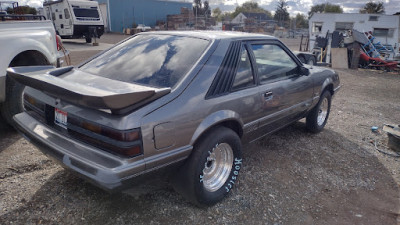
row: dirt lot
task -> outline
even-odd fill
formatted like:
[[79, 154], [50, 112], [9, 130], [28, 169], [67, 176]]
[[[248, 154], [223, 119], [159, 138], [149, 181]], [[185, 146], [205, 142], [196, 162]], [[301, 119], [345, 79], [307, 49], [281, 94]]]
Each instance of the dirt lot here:
[[[244, 166], [241, 171], [240, 180], [227, 199], [210, 208], [200, 209], [188, 203], [168, 186], [150, 193], [133, 196], [122, 194], [111, 195], [87, 183], [50, 160], [14, 131], [6, 128], [0, 123], [0, 224], [210, 224], [400, 224], [400, 159], [377, 151], [373, 143], [377, 142], [377, 147], [385, 152], [392, 153], [386, 146], [387, 138], [385, 133], [371, 133], [371, 126], [381, 126], [386, 123], [400, 124], [400, 75], [367, 71], [340, 70], [342, 89], [334, 99], [328, 124], [323, 132], [315, 135], [306, 132], [304, 121], [300, 121], [258, 142], [244, 146]], [[74, 64], [99, 51], [72, 51], [71, 57]], [[120, 40], [120, 36], [113, 37], [107, 36], [107, 41]]]

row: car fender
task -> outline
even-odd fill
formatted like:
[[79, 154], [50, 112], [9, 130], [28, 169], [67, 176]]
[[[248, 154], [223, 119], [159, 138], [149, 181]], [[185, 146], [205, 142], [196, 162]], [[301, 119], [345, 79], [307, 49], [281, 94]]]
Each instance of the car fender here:
[[[41, 31], [39, 32], [35, 32], [36, 35], [41, 37], [47, 41], [41, 40], [36, 40], [29, 37], [23, 37], [22, 34], [16, 34], [17, 37], [8, 37], [7, 46], [14, 46], [12, 47], [6, 47], [2, 48], [2, 54], [0, 64], [0, 76], [6, 76], [6, 70], [11, 62], [15, 57], [21, 53], [28, 51], [36, 51], [41, 53], [46, 59], [50, 64], [55, 64], [57, 59], [55, 52], [57, 52], [55, 44], [52, 47], [52, 41], [53, 43], [52, 37], [50, 33], [46, 31]], [[1, 37], [0, 41], [5, 41], [7, 37]]]
[[45, 46], [42, 46], [42, 44], [36, 41], [30, 41], [30, 44], [32, 44], [29, 49], [19, 48], [17, 48], [12, 51], [7, 52], [6, 55], [12, 57], [8, 57], [3, 60], [0, 64], [0, 68], [2, 74], [0, 74], [0, 102], [4, 101], [6, 97], [6, 86], [5, 88], [6, 82], [6, 70], [8, 66], [17, 55], [26, 51], [36, 51], [42, 54], [46, 60], [50, 63], [55, 63], [54, 58], [53, 58], [48, 50], [46, 50]]
[[35, 51], [41, 53], [46, 59], [50, 63], [55, 65], [57, 58], [55, 52], [57, 52], [55, 41], [52, 36], [50, 32], [45, 30], [41, 31], [33, 31], [28, 35], [22, 32], [11, 32], [6, 34], [0, 38], [0, 41], [3, 41], [3, 44], [0, 44], [2, 50], [2, 54], [0, 57], [0, 102], [5, 101], [5, 82], [6, 70], [14, 58], [21, 53], [28, 51]]
[[321, 96], [323, 91], [330, 85], [333, 85], [333, 81], [331, 77], [327, 77], [324, 81], [321, 87], [320, 91], [319, 96]]
[[230, 121], [235, 122], [239, 124], [241, 129], [243, 129], [243, 122], [239, 114], [231, 110], [221, 110], [213, 113], [208, 116], [204, 119], [202, 121], [197, 128], [194, 133], [191, 139], [190, 144], [190, 145], [194, 145], [194, 144], [206, 131], [215, 126], [224, 122]]

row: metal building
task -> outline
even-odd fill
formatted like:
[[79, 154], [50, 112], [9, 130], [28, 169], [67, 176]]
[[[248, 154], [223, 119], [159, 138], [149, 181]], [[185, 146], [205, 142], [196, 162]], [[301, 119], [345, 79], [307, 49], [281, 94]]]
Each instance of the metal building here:
[[157, 21], [166, 21], [167, 15], [176, 14], [180, 14], [181, 7], [192, 8], [192, 2], [188, 0], [187, 2], [170, 1], [154, 0], [98, 0], [103, 16], [108, 16], [104, 20], [106, 24], [106, 29], [112, 32], [123, 32], [123, 28], [132, 28], [134, 24], [143, 24], [151, 27], [155, 26]]

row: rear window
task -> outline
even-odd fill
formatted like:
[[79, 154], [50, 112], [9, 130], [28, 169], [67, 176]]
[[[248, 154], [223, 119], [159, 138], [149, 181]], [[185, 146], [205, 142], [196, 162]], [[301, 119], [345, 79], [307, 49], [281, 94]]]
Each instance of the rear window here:
[[93, 9], [77, 8], [73, 8], [73, 11], [76, 17], [82, 17], [95, 18], [99, 18], [99, 14], [97, 8]]
[[184, 76], [200, 57], [207, 47], [210, 41], [189, 37], [184, 37], [169, 35], [139, 35], [115, 47], [87, 63], [79, 69], [89, 73], [108, 78], [125, 82], [143, 84], [158, 87], [172, 87]]

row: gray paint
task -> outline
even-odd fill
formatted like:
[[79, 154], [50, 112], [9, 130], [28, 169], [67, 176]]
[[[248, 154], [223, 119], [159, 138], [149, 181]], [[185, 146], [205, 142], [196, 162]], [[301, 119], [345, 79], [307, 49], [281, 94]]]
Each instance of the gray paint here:
[[[304, 117], [311, 108], [316, 104], [323, 89], [328, 85], [333, 84], [335, 91], [339, 86], [339, 80], [337, 74], [329, 69], [305, 66], [309, 69], [310, 75], [297, 75], [291, 78], [273, 83], [262, 84], [246, 89], [237, 91], [217, 97], [206, 99], [205, 96], [219, 68], [231, 41], [235, 40], [273, 42], [282, 46], [288, 51], [282, 43], [269, 36], [239, 33], [209, 32], [166, 32], [170, 34], [195, 36], [211, 40], [209, 48], [175, 88], [169, 93], [127, 114], [115, 115], [105, 110], [101, 111], [85, 107], [85, 104], [71, 104], [62, 100], [57, 107], [67, 112], [98, 124], [120, 130], [126, 130], [140, 128], [142, 136], [143, 154], [132, 158], [124, 158], [95, 148], [89, 145], [80, 143], [67, 135], [61, 135], [55, 130], [43, 125], [26, 113], [19, 114], [15, 118], [20, 130], [45, 153], [58, 154], [63, 156], [59, 162], [76, 171], [103, 188], [110, 190], [125, 188], [123, 181], [134, 180], [139, 176], [175, 163], [180, 162], [189, 156], [194, 145], [201, 135], [221, 123], [229, 121], [238, 124], [243, 131], [242, 141], [253, 141]], [[38, 90], [27, 88], [25, 92], [51, 106], [55, 106], [55, 98]], [[300, 68], [304, 66], [292, 53], [288, 52]], [[264, 96], [265, 92], [273, 92], [272, 98]], [[106, 160], [101, 162], [94, 159], [99, 158]], [[38, 133], [38, 127], [43, 130]], [[73, 82], [80, 82], [78, 78]]]
[[[23, 84], [39, 90], [45, 90], [53, 96], [63, 99], [71, 103], [76, 104], [95, 109], [102, 109], [119, 110], [135, 104], [147, 99], [151, 98], [155, 99], [167, 94], [170, 92], [170, 88], [152, 88], [110, 79], [94, 75], [73, 69], [59, 77], [53, 74], [58, 74], [59, 70], [56, 70], [44, 73], [43, 72], [29, 73], [21, 74], [30, 68], [18, 68], [8, 69], [8, 75]], [[62, 71], [64, 69], [58, 69]]]

